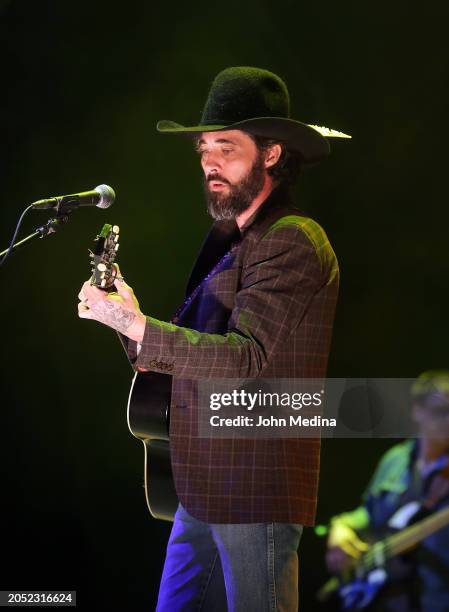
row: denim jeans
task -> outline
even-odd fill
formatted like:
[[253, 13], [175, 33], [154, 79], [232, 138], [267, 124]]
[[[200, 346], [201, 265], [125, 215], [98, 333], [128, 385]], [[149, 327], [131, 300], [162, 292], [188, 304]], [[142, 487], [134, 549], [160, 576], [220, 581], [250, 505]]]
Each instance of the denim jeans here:
[[167, 553], [162, 575], [156, 612], [192, 612], [196, 611], [211, 612], [298, 612], [298, 558], [297, 551], [303, 528], [301, 524], [273, 523], [224, 524], [211, 524], [200, 521], [190, 515], [180, 504], [177, 510], [167, 548]]

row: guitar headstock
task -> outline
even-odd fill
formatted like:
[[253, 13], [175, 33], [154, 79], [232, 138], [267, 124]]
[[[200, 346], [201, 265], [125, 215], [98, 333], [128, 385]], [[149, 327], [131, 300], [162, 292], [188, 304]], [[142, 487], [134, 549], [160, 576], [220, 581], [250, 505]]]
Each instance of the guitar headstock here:
[[116, 225], [105, 224], [100, 232], [95, 239], [96, 242], [94, 251], [89, 250], [91, 259], [92, 269], [92, 275], [90, 283], [98, 288], [107, 290], [113, 286], [116, 275], [116, 269], [113, 264], [119, 247], [119, 227]]

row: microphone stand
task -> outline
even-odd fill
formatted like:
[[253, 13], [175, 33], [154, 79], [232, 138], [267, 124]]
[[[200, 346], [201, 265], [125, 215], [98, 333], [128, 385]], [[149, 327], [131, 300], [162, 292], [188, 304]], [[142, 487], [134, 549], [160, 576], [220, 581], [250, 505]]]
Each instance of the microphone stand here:
[[[3, 263], [7, 256], [16, 251], [21, 247], [36, 238], [43, 238], [58, 231], [68, 221], [69, 215], [74, 209], [66, 205], [61, 206], [62, 203], [58, 203], [55, 208], [56, 212], [56, 216], [50, 219], [43, 225], [39, 227], [31, 234], [18, 242], [15, 243], [0, 253], [0, 258], [3, 258], [0, 263]], [[24, 212], [26, 212], [34, 206], [30, 205]]]

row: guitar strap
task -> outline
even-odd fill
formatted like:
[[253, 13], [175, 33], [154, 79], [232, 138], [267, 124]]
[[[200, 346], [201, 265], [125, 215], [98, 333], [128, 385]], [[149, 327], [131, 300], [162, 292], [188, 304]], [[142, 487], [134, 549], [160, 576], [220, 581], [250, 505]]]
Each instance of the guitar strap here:
[[434, 471], [430, 477], [430, 481], [426, 487], [427, 491], [427, 495], [423, 501], [423, 505], [427, 510], [431, 510], [436, 507], [439, 502], [449, 497], [449, 456], [444, 456], [439, 459], [441, 459], [441, 466]]
[[186, 298], [182, 304], [178, 308], [170, 320], [170, 322], [174, 324], [178, 324], [184, 310], [184, 309], [188, 307], [198, 294], [203, 286], [209, 279], [235, 251], [239, 244], [240, 243], [233, 243], [231, 247], [223, 256], [207, 275], [203, 279], [193, 290]]
[[424, 510], [432, 510], [440, 501], [449, 496], [449, 457], [444, 455], [434, 462], [431, 471], [423, 474], [418, 462], [416, 459], [412, 459], [410, 485], [401, 498], [400, 506], [402, 506], [411, 501], [418, 500]]

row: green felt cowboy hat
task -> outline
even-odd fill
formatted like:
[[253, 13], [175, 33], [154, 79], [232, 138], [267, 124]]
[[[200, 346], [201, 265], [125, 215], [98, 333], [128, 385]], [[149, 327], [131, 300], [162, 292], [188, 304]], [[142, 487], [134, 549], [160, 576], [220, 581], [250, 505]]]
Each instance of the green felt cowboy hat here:
[[286, 144], [287, 148], [300, 153], [305, 164], [314, 164], [325, 158], [330, 152], [328, 137], [352, 138], [347, 135], [328, 128], [304, 123], [290, 118], [290, 103], [288, 90], [282, 79], [275, 74], [263, 69], [251, 67], [230, 67], [219, 73], [212, 83], [199, 125], [191, 126], [184, 126], [170, 120], [162, 120], [157, 123], [157, 129], [160, 133], [193, 136], [203, 132], [239, 129], [258, 136], [278, 139]]

